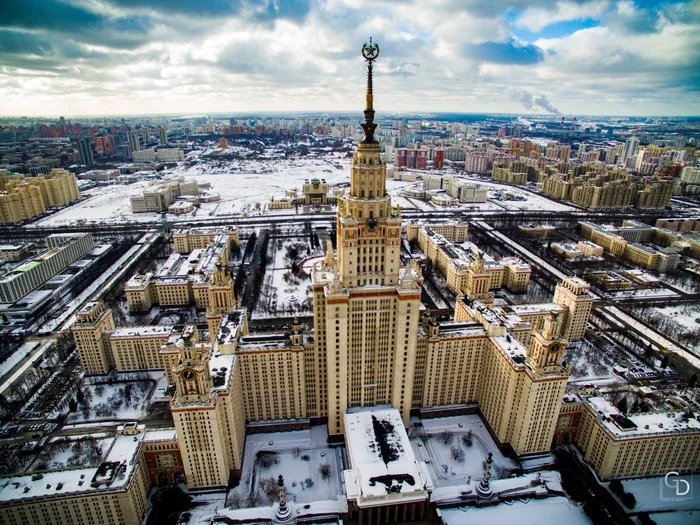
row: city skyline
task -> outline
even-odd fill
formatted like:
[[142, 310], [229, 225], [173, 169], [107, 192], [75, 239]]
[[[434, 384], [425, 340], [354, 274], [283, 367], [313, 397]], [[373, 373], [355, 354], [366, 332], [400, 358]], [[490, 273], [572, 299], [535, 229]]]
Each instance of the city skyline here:
[[372, 37], [381, 45], [383, 58], [375, 72], [386, 88], [376, 98], [376, 106], [385, 112], [510, 113], [628, 115], [695, 115], [699, 114], [700, 6], [691, 2], [503, 2], [408, 1], [372, 2], [363, 0], [210, 2], [200, 5], [176, 2], [117, 0], [61, 2], [55, 0], [31, 6], [29, 1], [6, 8], [0, 16], [0, 94], [5, 103], [0, 107], [3, 116], [42, 116], [228, 113], [302, 111], [354, 111], [358, 107], [357, 86], [363, 84], [364, 70], [356, 63], [357, 43]]

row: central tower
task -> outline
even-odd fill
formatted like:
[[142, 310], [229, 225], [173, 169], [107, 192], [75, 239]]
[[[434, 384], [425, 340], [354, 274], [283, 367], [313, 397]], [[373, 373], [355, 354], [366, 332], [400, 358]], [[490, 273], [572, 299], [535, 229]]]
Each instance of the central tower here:
[[398, 210], [392, 209], [390, 197], [386, 194], [386, 164], [380, 153], [380, 146], [374, 136], [377, 125], [374, 121], [373, 94], [373, 64], [379, 54], [379, 46], [371, 42], [363, 46], [362, 53], [368, 64], [365, 121], [362, 125], [365, 135], [353, 156], [350, 192], [340, 202], [337, 215], [337, 234], [338, 264], [342, 283], [348, 287], [379, 285], [396, 285], [398, 281], [401, 240], [400, 236], [401, 222]]
[[323, 262], [315, 266], [313, 275], [315, 336], [315, 356], [306, 356], [307, 395], [310, 415], [328, 416], [329, 434], [343, 433], [343, 415], [348, 408], [358, 406], [391, 405], [398, 409], [407, 425], [411, 405], [422, 279], [417, 264], [401, 267], [401, 226], [400, 209], [391, 207], [391, 200], [386, 191], [386, 165], [380, 153], [380, 146], [374, 135], [377, 125], [374, 121], [373, 92], [373, 65], [379, 54], [379, 46], [371, 42], [362, 46], [362, 54], [367, 63], [367, 84], [364, 128], [364, 137], [353, 156], [350, 191], [339, 202], [336, 222], [337, 226], [336, 253], [329, 252]]

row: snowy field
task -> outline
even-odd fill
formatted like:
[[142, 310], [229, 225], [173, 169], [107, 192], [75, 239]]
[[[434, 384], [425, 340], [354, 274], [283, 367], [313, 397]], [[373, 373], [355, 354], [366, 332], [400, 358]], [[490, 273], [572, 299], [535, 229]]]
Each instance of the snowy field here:
[[663, 316], [671, 319], [682, 326], [685, 330], [696, 330], [700, 328], [700, 305], [696, 304], [687, 304], [678, 306], [658, 307], [652, 309], [652, 310]]
[[[322, 158], [279, 159], [254, 161], [246, 160], [228, 162], [229, 168], [224, 169], [213, 167], [212, 163], [202, 160], [189, 168], [183, 163], [174, 169], [162, 172], [165, 179], [180, 176], [211, 184], [211, 191], [220, 194], [221, 201], [202, 204], [200, 208], [191, 214], [181, 215], [165, 214], [165, 220], [175, 220], [193, 216], [198, 218], [247, 213], [263, 210], [272, 197], [281, 198], [287, 190], [301, 189], [305, 180], [315, 178], [324, 179], [332, 186], [349, 182], [350, 159], [342, 154], [330, 153]], [[162, 213], [132, 213], [129, 198], [132, 194], [137, 194], [150, 185], [152, 181], [141, 181], [133, 183], [94, 187], [84, 192], [88, 198], [35, 223], [42, 226], [50, 225], [153, 221], [161, 219]]]
[[658, 307], [646, 309], [637, 309], [634, 314], [642, 321], [664, 334], [675, 339], [680, 343], [692, 349], [696, 349], [700, 350], [700, 304], [685, 304], [663, 307]]
[[70, 224], [80, 225], [84, 224], [110, 222], [117, 223], [147, 221], [154, 220], [160, 214], [149, 213], [135, 214], [131, 212], [129, 197], [133, 194], [137, 194], [151, 183], [144, 181], [140, 181], [130, 184], [123, 184], [94, 187], [80, 194], [88, 196], [88, 198], [36, 222], [36, 226], [54, 226]]
[[[119, 184], [93, 187], [83, 192], [85, 199], [35, 223], [42, 226], [76, 224], [137, 222], [191, 218], [218, 217], [245, 214], [290, 214], [295, 210], [268, 210], [267, 205], [271, 198], [282, 198], [288, 190], [301, 190], [305, 180], [314, 178], [325, 179], [332, 189], [349, 186], [351, 160], [345, 153], [328, 151], [319, 157], [243, 159], [228, 161], [204, 159], [199, 151], [175, 168], [161, 172], [163, 178], [183, 177], [212, 185], [210, 191], [220, 195], [219, 201], [202, 204], [191, 213], [182, 215], [154, 213], [131, 213], [129, 196], [139, 194], [153, 181], [140, 181], [129, 184]], [[489, 189], [489, 201], [485, 203], [466, 203], [450, 209], [497, 210], [544, 210], [563, 211], [576, 208], [556, 202], [521, 188], [497, 183], [473, 180]], [[387, 179], [387, 189], [394, 199], [394, 203], [404, 208], [429, 211], [445, 208], [401, 195], [405, 189], [422, 187], [423, 182], [410, 182]], [[459, 179], [472, 180], [459, 174]]]

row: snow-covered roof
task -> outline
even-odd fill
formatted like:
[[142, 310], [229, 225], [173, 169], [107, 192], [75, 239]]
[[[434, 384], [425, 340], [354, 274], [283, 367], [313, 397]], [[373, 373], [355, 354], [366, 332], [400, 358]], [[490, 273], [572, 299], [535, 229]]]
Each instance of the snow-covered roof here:
[[177, 436], [175, 429], [165, 429], [161, 430], [150, 430], [144, 433], [143, 442], [147, 442], [170, 441], [175, 440]]
[[213, 351], [209, 361], [210, 374], [214, 383], [214, 389], [225, 390], [229, 387], [231, 376], [236, 358], [236, 354], [221, 354]]
[[563, 306], [553, 303], [542, 303], [540, 304], [535, 304], [513, 305], [510, 306], [511, 310], [516, 314], [522, 317], [526, 317], [534, 315], [545, 315], [548, 313], [558, 313], [563, 311]]
[[141, 337], [169, 337], [173, 331], [173, 326], [135, 326], [133, 327], [126, 327], [118, 328], [112, 332], [111, 338], [124, 337], [124, 338]]
[[616, 437], [640, 437], [640, 435], [650, 435], [662, 433], [687, 431], [700, 432], [700, 421], [695, 417], [685, 418], [683, 412], [663, 412], [628, 415], [622, 415], [616, 407], [603, 397], [599, 396], [591, 396], [584, 398], [588, 405], [597, 415], [602, 425]]
[[144, 437], [143, 433], [135, 435], [121, 435], [116, 437], [106, 457], [99, 467], [60, 470], [39, 474], [38, 473], [0, 478], [0, 501], [6, 502], [39, 497], [49, 497], [53, 496], [64, 497], [68, 494], [95, 492], [107, 490], [125, 490], [129, 484], [132, 476], [139, 464], [134, 460]]
[[352, 410], [344, 415], [348, 456], [351, 469], [344, 473], [348, 498], [355, 500], [358, 506], [362, 507], [396, 503], [400, 501], [418, 501], [427, 499], [433, 487], [431, 479], [425, 468], [421, 468], [415, 457], [398, 410], [391, 408], [377, 410]]

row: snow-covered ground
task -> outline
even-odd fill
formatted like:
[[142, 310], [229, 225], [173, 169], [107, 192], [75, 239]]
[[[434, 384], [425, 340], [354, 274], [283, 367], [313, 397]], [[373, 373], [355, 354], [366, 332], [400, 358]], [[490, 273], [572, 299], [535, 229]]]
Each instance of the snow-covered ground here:
[[[417, 421], [412, 420], [409, 430], [409, 438], [417, 461], [425, 461], [433, 481], [436, 487], [464, 485], [481, 478], [483, 471], [483, 463], [489, 453], [493, 454], [492, 480], [510, 476], [511, 470], [518, 466], [515, 462], [501, 454], [478, 414], [458, 416], [420, 420], [421, 425], [416, 426]], [[466, 437], [471, 430], [471, 446], [465, 444]], [[453, 450], [462, 450], [457, 460], [453, 455]]]
[[[321, 248], [312, 250], [310, 246], [308, 236], [301, 236], [297, 238], [278, 239], [274, 248], [274, 259], [268, 264], [256, 309], [252, 315], [256, 318], [309, 314], [312, 310], [311, 287], [310, 275], [311, 266], [304, 263], [315, 261], [321, 254]], [[296, 273], [291, 271], [291, 262], [288, 257], [290, 250], [296, 251], [298, 263], [302, 265], [304, 272]]]
[[[211, 191], [220, 195], [219, 201], [202, 204], [191, 213], [183, 215], [164, 214], [165, 220], [175, 220], [187, 217], [200, 218], [259, 213], [288, 214], [291, 210], [267, 210], [267, 205], [271, 198], [282, 198], [288, 190], [301, 190], [305, 180], [314, 178], [325, 179], [332, 189], [349, 185], [351, 159], [343, 152], [327, 152], [321, 155], [286, 159], [278, 157], [227, 161], [203, 158], [206, 151], [200, 151], [188, 156], [188, 161], [180, 163], [177, 167], [160, 173], [164, 178], [183, 177], [211, 185]], [[153, 181], [143, 180], [134, 183], [97, 186], [84, 191], [86, 198], [34, 223], [43, 226], [52, 225], [155, 221], [164, 217], [161, 213], [132, 213], [129, 197], [142, 192]], [[454, 208], [486, 210], [545, 210], [562, 211], [576, 209], [571, 206], [553, 201], [519, 187], [475, 180], [479, 184], [489, 189], [489, 201], [485, 203], [464, 203]], [[423, 182], [410, 182], [387, 179], [387, 188], [395, 203], [406, 209], [433, 210], [443, 208], [434, 204], [403, 196], [403, 191], [408, 188], [422, 187]]]
[[685, 304], [676, 306], [658, 307], [651, 309], [659, 314], [669, 318], [678, 323], [688, 330], [695, 330], [700, 328], [700, 305], [696, 304]]
[[[467, 177], [458, 176], [458, 178], [468, 180], [488, 188], [488, 201], [484, 203], [462, 203], [449, 209], [475, 209], [483, 211], [488, 210], [492, 211], [503, 210], [532, 210], [565, 211], [577, 209], [575, 207], [554, 201], [521, 188], [504, 184], [474, 180]], [[405, 209], [420, 209], [426, 211], [430, 211], [438, 209], [445, 209], [445, 207], [404, 195], [404, 191], [408, 189], [423, 189], [423, 181], [413, 182], [387, 179], [387, 190], [392, 197], [394, 204], [398, 204]]]
[[445, 509], [441, 509], [443, 522], [447, 525], [461, 525], [467, 523], [471, 525], [491, 525], [505, 523], [516, 523], [520, 525], [540, 525], [544, 522], [571, 525], [589, 525], [593, 523], [584, 512], [582, 508], [578, 507], [565, 498], [561, 497], [556, 497], [539, 500], [531, 500], [517, 501], [510, 505], [503, 504], [493, 507], [461, 507]]
[[134, 214], [131, 210], [129, 197], [133, 194], [137, 194], [151, 183], [146, 181], [141, 181], [129, 184], [120, 184], [94, 187], [80, 194], [90, 197], [34, 223], [38, 226], [55, 226], [67, 224], [83, 224], [109, 222], [134, 222], [154, 220], [157, 215], [152, 213]]
[[82, 400], [78, 398], [78, 407], [76, 411], [69, 414], [68, 422], [88, 421], [94, 419], [125, 420], [135, 420], [145, 415], [149, 405], [148, 400], [155, 385], [154, 381], [147, 379], [131, 382], [85, 384], [82, 388]]
[[115, 438], [104, 433], [98, 433], [87, 436], [70, 436], [54, 438], [48, 446], [39, 454], [30, 467], [28, 471], [57, 470], [65, 468], [90, 466], [99, 464], [113, 443]]
[[38, 347], [40, 343], [37, 341], [33, 341], [29, 342], [26, 342], [19, 347], [0, 364], [0, 378], [11, 372], [13, 368], [28, 357], [29, 357], [30, 353]]
[[[307, 503], [315, 501], [345, 499], [341, 487], [342, 465], [341, 457], [342, 449], [327, 447], [327, 427], [317, 426], [307, 430], [280, 433], [248, 434], [246, 438], [245, 453], [240, 484], [229, 492], [228, 507], [269, 506], [271, 502], [261, 487], [261, 480], [272, 478], [276, 479], [283, 474], [287, 491], [287, 498], [290, 502]], [[275, 459], [269, 467], [261, 466], [258, 457], [265, 452], [273, 453]], [[322, 475], [321, 470], [322, 465], [328, 465], [329, 471], [327, 476]], [[259, 499], [255, 505], [251, 505], [251, 494], [254, 498], [257, 492]]]
[[595, 381], [610, 379], [616, 377], [612, 372], [613, 365], [612, 356], [605, 353], [601, 356], [600, 350], [591, 343], [585, 340], [580, 342], [568, 344], [566, 348], [565, 360], [572, 368], [570, 378], [575, 381]]
[[671, 290], [664, 288], [647, 288], [649, 289], [627, 290], [612, 292], [608, 294], [612, 299], [616, 298], [637, 297], [670, 297], [668, 298], [678, 297], [678, 294]]
[[627, 323], [645, 337], [656, 342], [669, 351], [679, 355], [690, 362], [694, 367], [700, 367], [700, 359], [675, 343], [669, 339], [656, 332], [634, 318], [614, 306], [604, 306], [604, 310], [615, 317]]

